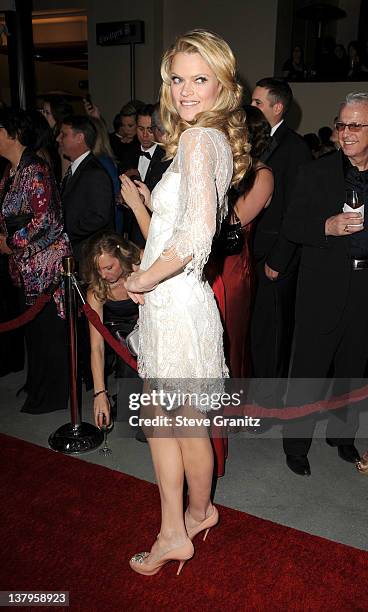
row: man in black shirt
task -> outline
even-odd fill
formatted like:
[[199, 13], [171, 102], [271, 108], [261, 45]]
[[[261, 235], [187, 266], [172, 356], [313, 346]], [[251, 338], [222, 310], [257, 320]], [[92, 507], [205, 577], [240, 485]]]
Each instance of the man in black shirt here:
[[[341, 150], [301, 167], [283, 228], [286, 238], [302, 245], [302, 252], [297, 291], [294, 352], [292, 359], [288, 405], [303, 404], [306, 398], [301, 393], [303, 382], [298, 383], [295, 379], [309, 379], [303, 386], [309, 393], [309, 401], [322, 398], [322, 389], [328, 376], [333, 376], [332, 395], [337, 396], [347, 392], [362, 381], [368, 358], [368, 127], [368, 94], [349, 94], [342, 105], [336, 126]], [[311, 473], [307, 457], [315, 423], [315, 414], [306, 418], [287, 422], [284, 428], [284, 448], [289, 468], [297, 474], [306, 475]], [[337, 447], [339, 456], [346, 461], [354, 462], [360, 457], [353, 443], [358, 424], [357, 409], [353, 403], [348, 409], [330, 410], [326, 435], [328, 445]], [[359, 212], [343, 212], [346, 190], [359, 190], [367, 205], [365, 221]], [[357, 379], [353, 385], [351, 379]]]

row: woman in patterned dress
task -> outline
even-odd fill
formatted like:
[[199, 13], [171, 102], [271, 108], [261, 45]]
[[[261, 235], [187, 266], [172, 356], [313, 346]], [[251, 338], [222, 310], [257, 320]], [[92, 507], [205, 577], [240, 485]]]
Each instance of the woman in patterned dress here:
[[63, 223], [60, 199], [56, 182], [49, 165], [29, 148], [34, 144], [34, 134], [31, 117], [24, 111], [5, 109], [0, 111], [0, 154], [10, 162], [0, 183], [0, 253], [9, 255], [9, 271], [14, 285], [19, 288], [19, 297], [23, 308], [34, 303], [38, 296], [54, 285], [53, 298], [26, 327], [26, 338], [28, 371], [25, 389], [28, 395], [21, 411], [36, 414], [67, 408], [69, 392], [65, 324], [63, 320], [63, 306], [61, 282], [62, 257], [70, 254], [69, 240], [63, 232]]

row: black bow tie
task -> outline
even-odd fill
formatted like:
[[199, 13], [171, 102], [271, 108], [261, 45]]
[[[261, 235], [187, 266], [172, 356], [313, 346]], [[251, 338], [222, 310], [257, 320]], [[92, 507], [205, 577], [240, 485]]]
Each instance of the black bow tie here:
[[150, 160], [152, 159], [152, 157], [150, 153], [145, 151], [141, 151], [140, 154], [140, 156], [143, 156]]

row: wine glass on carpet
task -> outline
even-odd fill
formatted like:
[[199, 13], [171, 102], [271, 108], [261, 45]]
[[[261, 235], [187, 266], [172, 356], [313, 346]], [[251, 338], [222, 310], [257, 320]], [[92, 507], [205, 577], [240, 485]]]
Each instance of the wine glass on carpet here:
[[112, 417], [110, 417], [110, 421], [109, 425], [106, 425], [106, 420], [104, 415], [103, 422], [101, 428], [104, 434], [104, 438], [103, 447], [98, 451], [100, 455], [106, 456], [112, 454], [112, 451], [109, 447], [107, 441], [107, 437], [108, 433], [110, 433], [113, 428], [114, 423]]

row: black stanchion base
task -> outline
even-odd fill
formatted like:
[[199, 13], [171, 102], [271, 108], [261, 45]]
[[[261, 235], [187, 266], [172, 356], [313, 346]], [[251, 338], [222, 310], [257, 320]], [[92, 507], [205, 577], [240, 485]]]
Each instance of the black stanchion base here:
[[102, 431], [90, 423], [82, 422], [81, 424], [73, 426], [71, 423], [66, 424], [62, 426], [50, 435], [48, 442], [50, 447], [54, 450], [66, 454], [78, 454], [94, 450], [96, 448], [102, 444], [104, 436]]

